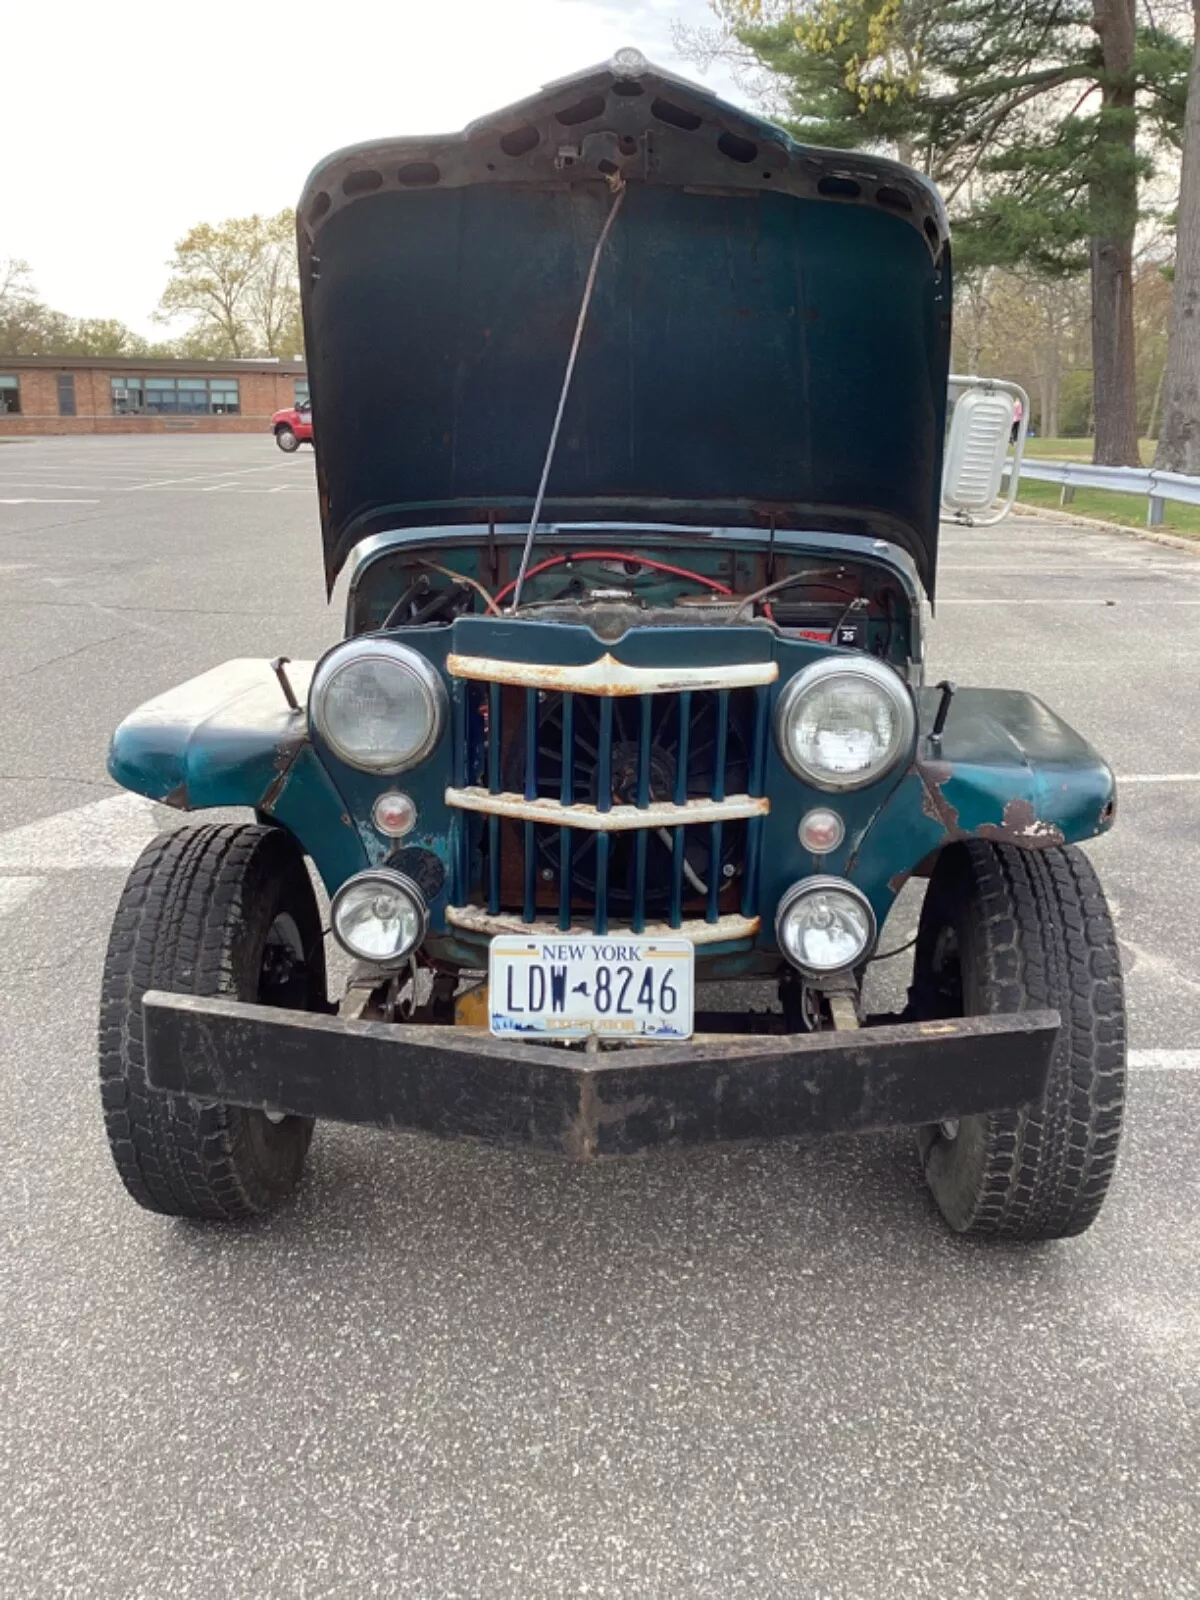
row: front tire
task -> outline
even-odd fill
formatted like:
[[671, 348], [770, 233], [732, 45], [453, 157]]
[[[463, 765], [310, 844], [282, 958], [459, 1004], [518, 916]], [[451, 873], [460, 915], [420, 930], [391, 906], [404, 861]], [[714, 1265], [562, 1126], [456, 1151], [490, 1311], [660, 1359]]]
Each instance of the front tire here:
[[299, 1181], [312, 1133], [312, 1119], [288, 1116], [275, 1120], [260, 1111], [224, 1104], [202, 1105], [148, 1086], [144, 1059], [142, 997], [147, 989], [234, 998], [301, 1009], [321, 1009], [327, 1001], [323, 938], [318, 906], [301, 852], [282, 829], [254, 825], [208, 825], [161, 835], [146, 848], [130, 874], [114, 919], [104, 967], [99, 1042], [101, 1090], [107, 1136], [118, 1172], [132, 1198], [148, 1210], [179, 1217], [234, 1221], [264, 1214], [290, 1195]]
[[1115, 929], [1099, 882], [1087, 856], [1074, 846], [1033, 852], [973, 840], [950, 848], [938, 860], [922, 910], [915, 962], [914, 1004], [924, 1017], [996, 1014], [1047, 1008], [1059, 1011], [1061, 1023], [1044, 1098], [1027, 1107], [968, 1117], [919, 1131], [918, 1142], [927, 1182], [949, 1226], [967, 1235], [1043, 1240], [1080, 1234], [1097, 1218], [1114, 1173], [1123, 1112], [1125, 1064], [1125, 1016], [1122, 978]]
[[295, 433], [290, 427], [282, 426], [276, 429], [275, 436], [276, 442], [280, 450], [286, 453], [294, 453], [299, 449], [300, 441]]

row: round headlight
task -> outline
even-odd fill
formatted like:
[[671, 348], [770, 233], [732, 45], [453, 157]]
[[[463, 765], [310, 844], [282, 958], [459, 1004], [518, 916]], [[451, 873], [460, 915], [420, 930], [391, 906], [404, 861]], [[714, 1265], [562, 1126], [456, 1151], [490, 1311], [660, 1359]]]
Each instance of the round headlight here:
[[870, 785], [892, 767], [911, 746], [915, 730], [915, 713], [909, 689], [892, 669], [870, 657], [847, 661], [844, 657], [826, 657], [805, 669], [789, 681], [776, 706], [775, 734], [784, 759], [796, 774], [819, 789], [848, 790]]
[[359, 874], [347, 880], [334, 895], [331, 904], [331, 926], [338, 943], [351, 955], [360, 960], [382, 965], [391, 965], [403, 960], [419, 945], [428, 928], [428, 910], [425, 897], [418, 885], [405, 875], [386, 867]]
[[854, 885], [837, 878], [822, 876], [801, 881], [785, 894], [778, 907], [775, 930], [781, 951], [793, 965], [808, 976], [819, 977], [855, 967], [866, 955], [875, 939], [876, 927], [874, 913], [868, 900]]
[[395, 773], [416, 765], [430, 753], [440, 737], [445, 718], [446, 692], [440, 677], [424, 658], [404, 646], [387, 640], [369, 639], [336, 648], [321, 662], [315, 674], [310, 697], [310, 716], [313, 724], [337, 756], [351, 766], [371, 772]]

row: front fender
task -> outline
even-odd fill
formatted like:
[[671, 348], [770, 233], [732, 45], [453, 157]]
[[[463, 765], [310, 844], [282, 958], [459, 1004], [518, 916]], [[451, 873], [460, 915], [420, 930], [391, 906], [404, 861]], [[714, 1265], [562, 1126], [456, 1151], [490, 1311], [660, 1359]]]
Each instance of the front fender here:
[[[227, 662], [151, 700], [130, 714], [113, 733], [108, 760], [108, 772], [124, 788], [186, 811], [218, 807], [250, 807], [290, 830], [313, 860], [330, 890], [367, 864], [365, 849], [337, 787], [309, 744], [304, 710], [290, 708], [268, 661], [241, 659]], [[301, 706], [306, 702], [313, 662], [292, 662], [286, 670]]]
[[928, 871], [932, 860], [946, 844], [975, 837], [1030, 850], [1077, 842], [1101, 834], [1111, 826], [1115, 811], [1115, 781], [1112, 771], [1088, 742], [1037, 698], [1021, 691], [961, 688], [954, 696], [939, 747], [928, 737], [940, 696], [933, 688], [918, 694], [921, 731], [914, 763], [871, 820], [847, 862], [847, 873], [875, 898], [890, 901], [909, 877]]

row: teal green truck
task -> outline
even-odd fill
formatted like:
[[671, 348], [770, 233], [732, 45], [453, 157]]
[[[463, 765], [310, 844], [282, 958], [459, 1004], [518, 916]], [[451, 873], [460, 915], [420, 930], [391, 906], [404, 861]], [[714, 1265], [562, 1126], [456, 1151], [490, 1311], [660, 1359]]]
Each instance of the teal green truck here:
[[[1111, 918], [1081, 843], [1113, 823], [1114, 775], [1084, 739], [1029, 693], [925, 681], [925, 619], [935, 598], [951, 317], [951, 248], [944, 205], [927, 179], [884, 158], [811, 147], [626, 52], [456, 134], [359, 146], [333, 154], [310, 176], [297, 213], [326, 582], [344, 577], [345, 635], [320, 661], [232, 660], [134, 710], [113, 736], [109, 770], [124, 787], [183, 811], [244, 807], [247, 820], [177, 827], [151, 844], [134, 868], [114, 919], [103, 988], [100, 1051], [104, 1116], [118, 1172], [137, 1203], [165, 1214], [233, 1221], [269, 1210], [295, 1188], [319, 1117], [540, 1150], [582, 1162], [696, 1143], [910, 1127], [936, 1204], [955, 1230], [1032, 1239], [1080, 1233], [1098, 1214], [1116, 1161], [1125, 1055], [1122, 982]], [[910, 878], [927, 881], [905, 1006], [883, 1016], [864, 1009], [863, 984], [893, 902]], [[326, 934], [341, 951], [331, 993]]]

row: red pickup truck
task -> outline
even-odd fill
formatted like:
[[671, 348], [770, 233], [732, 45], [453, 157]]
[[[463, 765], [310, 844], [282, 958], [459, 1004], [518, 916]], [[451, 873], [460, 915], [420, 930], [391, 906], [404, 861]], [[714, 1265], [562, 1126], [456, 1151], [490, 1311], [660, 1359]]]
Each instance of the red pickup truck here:
[[303, 442], [312, 443], [313, 435], [311, 406], [306, 403], [296, 407], [279, 411], [272, 417], [272, 426], [276, 442], [280, 449], [288, 453], [295, 452]]

